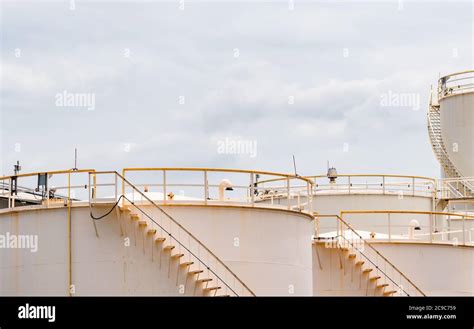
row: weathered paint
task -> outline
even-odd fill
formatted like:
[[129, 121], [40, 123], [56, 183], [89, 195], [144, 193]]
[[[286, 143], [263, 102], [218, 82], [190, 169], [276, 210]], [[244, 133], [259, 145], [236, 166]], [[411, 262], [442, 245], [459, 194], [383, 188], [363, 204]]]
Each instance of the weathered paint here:
[[[255, 208], [199, 206], [171, 206], [166, 209], [214, 252], [246, 283], [258, 294], [271, 295], [312, 295], [311, 247], [311, 236], [313, 232], [313, 223], [308, 215], [293, 212]], [[72, 276], [77, 295], [179, 295], [175, 278], [170, 278], [166, 260], [152, 253], [152, 243], [124, 218], [113, 212], [105, 218], [97, 221], [98, 238], [86, 205], [76, 205], [72, 210]], [[39, 207], [0, 212], [0, 234], [7, 232], [17, 220], [19, 233], [39, 234], [39, 251], [34, 254], [29, 251], [0, 249], [0, 295], [68, 295], [68, 251], [67, 208], [59, 205], [49, 209], [35, 210]], [[93, 210], [96, 215], [107, 212], [108, 207], [97, 207]], [[239, 237], [240, 247], [234, 247], [234, 237]], [[130, 247], [125, 247], [123, 238], [130, 238]]]

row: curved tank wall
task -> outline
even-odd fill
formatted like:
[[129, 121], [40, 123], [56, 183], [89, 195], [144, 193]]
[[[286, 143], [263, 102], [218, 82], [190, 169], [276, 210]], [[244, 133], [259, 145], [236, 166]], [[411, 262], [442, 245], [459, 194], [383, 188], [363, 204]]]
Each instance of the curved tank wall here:
[[[149, 249], [140, 248], [138, 237], [132, 236], [130, 244], [126, 244], [120, 233], [116, 212], [97, 222], [97, 236], [87, 207], [72, 207], [71, 239], [72, 243], [71, 254], [72, 258], [71, 273], [75, 296], [93, 295], [181, 295], [176, 284], [176, 279], [168, 276], [167, 270], [160, 270], [156, 262], [151, 261]], [[0, 295], [9, 295], [32, 296], [37, 295], [64, 296], [69, 294], [69, 260], [67, 207], [54, 208], [56, 209], [21, 210], [0, 213], [0, 233], [3, 237], [10, 236], [37, 236], [37, 250], [30, 248], [0, 248]], [[30, 246], [35, 244], [31, 241]]]
[[387, 243], [372, 243], [376, 248], [415, 283], [429, 296], [474, 296], [474, 247], [470, 247], [436, 244], [414, 243]]
[[[243, 207], [177, 206], [166, 206], [167, 210], [182, 224], [228, 265], [257, 295], [312, 295], [312, 271], [311, 238], [315, 228], [310, 216], [288, 211]], [[98, 237], [87, 206], [74, 206], [72, 210], [71, 240], [72, 244], [71, 252], [72, 258], [71, 273], [76, 295], [194, 295], [189, 290], [181, 291], [173, 270], [166, 269], [168, 261], [157, 262], [150, 248], [154, 245], [152, 240], [148, 243], [144, 236], [137, 234], [136, 228], [127, 228], [128, 232], [121, 236], [121, 227], [116, 211], [96, 222]], [[0, 295], [67, 295], [69, 282], [68, 223], [66, 206], [48, 209], [37, 207], [12, 211], [0, 210], [0, 235], [38, 235], [38, 250], [0, 248]], [[100, 214], [108, 210], [111, 206], [94, 210]], [[144, 206], [145, 211], [153, 212]]]
[[[439, 244], [387, 242], [380, 243], [372, 242], [371, 244], [388, 259], [417, 286], [428, 296], [474, 296], [474, 247], [465, 247]], [[346, 264], [341, 269], [340, 260], [340, 252], [334, 251], [334, 255], [330, 256], [330, 250], [313, 243], [313, 261], [314, 275], [313, 279], [314, 295], [319, 296], [370, 296], [374, 295], [373, 289], [368, 288], [371, 283], [367, 281], [368, 276], [362, 276], [360, 267], [353, 269]], [[396, 274], [392, 279], [397, 282], [398, 278]], [[382, 277], [382, 281], [389, 280]]]
[[469, 177], [474, 176], [474, 92], [469, 93], [455, 94], [439, 99], [441, 118], [441, 126], [442, 136], [448, 153], [454, 164], [464, 177]]
[[312, 295], [312, 260], [311, 243], [314, 232], [314, 222], [310, 216], [300, 213], [283, 210], [268, 209], [255, 207], [234, 207], [187, 205], [162, 206], [170, 214], [177, 219], [220, 258], [255, 292], [257, 296], [266, 295], [291, 296]]

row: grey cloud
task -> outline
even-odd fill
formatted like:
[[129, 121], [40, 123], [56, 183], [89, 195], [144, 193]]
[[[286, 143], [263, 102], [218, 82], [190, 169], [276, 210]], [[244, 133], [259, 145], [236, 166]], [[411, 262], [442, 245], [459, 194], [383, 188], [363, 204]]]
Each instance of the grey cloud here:
[[[130, 166], [159, 165], [248, 167], [280, 171], [292, 171], [291, 155], [296, 153], [300, 170], [307, 174], [324, 171], [327, 159], [345, 171], [390, 171], [398, 173], [437, 175], [437, 166], [426, 138], [425, 115], [429, 85], [436, 82], [438, 74], [466, 69], [472, 65], [471, 3], [407, 3], [403, 11], [398, 11], [395, 3], [296, 3], [294, 11], [287, 11], [286, 3], [232, 4], [204, 3], [186, 5], [185, 11], [178, 11], [175, 3], [78, 3], [73, 13], [62, 3], [35, 4], [2, 3], [2, 108], [3, 120], [1, 124], [3, 173], [10, 173], [10, 165], [19, 158], [26, 169], [71, 167], [72, 149], [78, 145], [83, 166], [104, 168]], [[258, 141], [257, 158], [216, 154], [216, 141], [230, 135]], [[65, 109], [54, 107], [54, 94], [63, 91], [95, 93], [97, 105], [94, 111]], [[397, 107], [380, 107], [380, 95], [389, 91], [419, 93], [421, 102], [420, 111]], [[13, 152], [15, 142], [22, 142], [22, 153]], [[22, 48], [22, 58], [14, 58], [14, 48]], [[452, 58], [453, 47], [459, 49], [459, 58]], [[233, 48], [238, 48], [241, 56], [233, 58]], [[295, 96], [295, 104], [288, 105], [288, 96]], [[45, 150], [40, 147], [45, 141], [53, 145]], [[178, 104], [179, 96], [185, 96], [186, 104]], [[124, 143], [130, 143], [131, 151], [124, 152]], [[125, 48], [130, 49], [130, 58], [123, 57]], [[342, 152], [344, 142], [349, 144], [349, 152]], [[350, 57], [343, 57], [343, 47], [348, 49]], [[457, 24], [439, 24], [455, 19]]]

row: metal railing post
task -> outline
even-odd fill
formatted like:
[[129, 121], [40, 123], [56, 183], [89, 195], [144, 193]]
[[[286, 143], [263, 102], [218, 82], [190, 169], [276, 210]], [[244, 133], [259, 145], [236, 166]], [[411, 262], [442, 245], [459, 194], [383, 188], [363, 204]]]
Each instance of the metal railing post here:
[[50, 190], [49, 183], [46, 190], [46, 206], [49, 207], [50, 205], [50, 196], [49, 198], [50, 192]]
[[162, 186], [163, 194], [163, 202], [166, 203], [166, 191], [167, 193], [166, 184], [166, 172], [167, 171], [163, 170], [163, 188]]
[[97, 193], [96, 188], [97, 190], [97, 179], [95, 173], [93, 176], [93, 186], [94, 186], [92, 190], [92, 197], [94, 204], [96, 201], [96, 197]]
[[254, 177], [253, 173], [250, 173], [250, 198], [252, 206], [254, 206], [254, 200], [255, 202], [254, 193], [255, 189], [254, 188]]
[[13, 188], [13, 180], [11, 177], [9, 181], [10, 191], [9, 204], [9, 208], [14, 208], [15, 204], [14, 196], [12, 186]]
[[93, 185], [92, 192], [92, 202], [94, 203], [96, 202], [97, 190], [97, 176], [94, 174], [92, 177], [92, 187]]
[[291, 209], [290, 202], [290, 180], [288, 176], [286, 181], [287, 185], [287, 209], [289, 210]]
[[115, 174], [114, 176], [115, 180], [115, 199], [117, 202], [118, 198], [118, 178]]
[[209, 196], [208, 185], [208, 179], [207, 172], [205, 169], [204, 174], [204, 199], [205, 205], [207, 205]]
[[307, 184], [307, 196], [308, 208], [311, 215], [313, 213], [312, 196], [312, 186], [308, 181]]
[[[124, 168], [122, 171], [122, 195], [125, 196], [125, 174], [126, 172]], [[122, 206], [125, 206], [125, 198], [123, 198], [122, 201]], [[118, 176], [118, 173], [115, 173], [116, 176]]]

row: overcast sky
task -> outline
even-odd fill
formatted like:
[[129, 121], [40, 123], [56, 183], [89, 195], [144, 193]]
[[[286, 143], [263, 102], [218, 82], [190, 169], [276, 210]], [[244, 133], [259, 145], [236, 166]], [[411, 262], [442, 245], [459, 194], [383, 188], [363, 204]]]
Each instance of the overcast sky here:
[[[139, 166], [174, 166], [243, 168], [290, 172], [294, 153], [300, 174], [325, 174], [327, 160], [343, 173], [388, 173], [438, 176], [439, 169], [428, 140], [426, 116], [430, 85], [441, 75], [473, 68], [473, 5], [471, 1], [401, 2], [304, 2], [296, 0], [293, 5], [287, 1], [259, 2], [184, 2], [184, 11], [179, 1], [161, 2], [76, 1], [73, 7], [70, 2], [1, 2], [1, 174], [11, 174], [13, 163], [20, 159], [24, 171], [64, 169], [72, 167], [75, 146], [79, 149], [79, 167], [106, 169]], [[85, 94], [95, 101], [92, 111], [76, 101], [72, 107], [57, 105], [64, 92], [74, 95]], [[219, 152], [219, 143], [247, 142], [256, 147], [255, 152], [233, 154]], [[396, 99], [403, 96], [412, 102], [397, 106]]]

